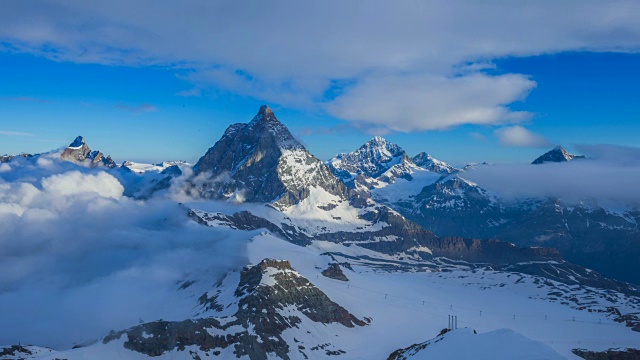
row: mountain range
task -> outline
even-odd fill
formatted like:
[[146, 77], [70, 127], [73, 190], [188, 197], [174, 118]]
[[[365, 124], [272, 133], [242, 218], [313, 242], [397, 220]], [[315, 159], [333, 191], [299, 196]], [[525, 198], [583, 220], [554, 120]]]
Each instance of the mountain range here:
[[[187, 274], [176, 285], [175, 297], [185, 304], [183, 317], [135, 323], [73, 348], [54, 350], [43, 347], [15, 345], [1, 348], [0, 358], [76, 359], [91, 358], [171, 358], [202, 359], [208, 357], [263, 359], [360, 358], [418, 358], [429, 355], [469, 357], [459, 353], [461, 344], [469, 344], [469, 354], [505, 353], [508, 359], [527, 353], [534, 358], [574, 358], [585, 345], [593, 353], [603, 350], [601, 343], [587, 341], [588, 333], [630, 347], [640, 328], [640, 308], [638, 264], [623, 259], [638, 255], [638, 233], [630, 224], [640, 220], [639, 211], [617, 214], [596, 205], [574, 206], [560, 199], [538, 198], [504, 200], [464, 177], [478, 165], [455, 168], [423, 152], [411, 157], [399, 146], [377, 136], [353, 152], [340, 154], [323, 163], [296, 140], [268, 106], [263, 106], [249, 123], [232, 124], [194, 166], [180, 161], [146, 165], [126, 161], [119, 167], [111, 158], [90, 149], [81, 136], [56, 153], [59, 160], [92, 170], [108, 172], [124, 186], [124, 195], [143, 204], [155, 198], [182, 195], [180, 206], [194, 225], [247, 239], [248, 264], [215, 279], [209, 274]], [[533, 163], [567, 161], [578, 158], [557, 147]], [[450, 324], [442, 331], [447, 315], [462, 316], [461, 329]], [[19, 161], [36, 161], [40, 155], [30, 155]], [[495, 347], [507, 341], [514, 346]], [[14, 157], [1, 160], [11, 165]], [[487, 331], [477, 335], [471, 328]]]
[[[441, 170], [435, 172], [419, 166], [413, 162], [399, 146], [380, 138], [375, 138], [350, 154], [342, 154], [327, 162], [337, 176], [349, 180], [346, 184], [368, 190], [374, 200], [390, 207], [409, 219], [440, 236], [455, 236], [486, 239], [499, 239], [519, 245], [552, 248], [558, 249], [563, 257], [570, 261], [599, 271], [608, 276], [622, 280], [640, 283], [640, 270], [634, 260], [640, 256], [640, 211], [637, 207], [621, 210], [600, 205], [586, 194], [582, 201], [570, 201], [555, 197], [501, 198], [468, 179], [466, 174], [479, 165], [466, 166], [462, 169], [456, 169], [438, 160]], [[563, 148], [558, 146], [535, 160], [531, 164], [562, 163], [586, 157], [569, 153]], [[361, 155], [388, 152], [390, 148], [394, 150], [395, 160], [391, 161], [384, 157], [372, 157], [367, 160], [361, 159]], [[377, 169], [375, 174], [367, 171], [372, 168]], [[349, 176], [345, 178], [345, 169], [349, 169]], [[479, 166], [491, 166], [485, 163]]]

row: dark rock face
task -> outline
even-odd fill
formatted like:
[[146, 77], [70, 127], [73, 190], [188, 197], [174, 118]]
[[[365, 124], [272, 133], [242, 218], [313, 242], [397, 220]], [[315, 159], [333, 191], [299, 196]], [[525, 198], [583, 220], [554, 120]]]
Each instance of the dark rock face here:
[[31, 351], [27, 348], [23, 346], [19, 345], [13, 345], [8, 347], [2, 348], [2, 351], [0, 351], [0, 357], [4, 358], [8, 358], [10, 356], [15, 357], [15, 359], [19, 359], [22, 356], [33, 355], [33, 352]]
[[[308, 349], [292, 349], [282, 336], [284, 331], [298, 326], [303, 321], [297, 314], [283, 311], [286, 308], [293, 308], [312, 321], [325, 324], [337, 323], [349, 328], [367, 325], [364, 321], [358, 319], [342, 307], [331, 300], [310, 282], [292, 269], [288, 261], [266, 259], [256, 265], [247, 267], [242, 271], [235, 295], [238, 299], [238, 310], [232, 318], [219, 318], [213, 317], [175, 322], [161, 320], [136, 326], [119, 332], [113, 332], [102, 341], [106, 344], [126, 334], [128, 339], [124, 344], [125, 348], [151, 356], [158, 356], [170, 351], [185, 351], [188, 346], [196, 346], [208, 355], [219, 355], [220, 351], [232, 347], [236, 357], [247, 356], [251, 359], [267, 359], [269, 354], [274, 354], [283, 359], [289, 359], [290, 351], [301, 351], [306, 358]], [[215, 305], [215, 299], [207, 299], [205, 294], [201, 298], [207, 306]]]
[[605, 351], [600, 352], [585, 350], [587, 349], [573, 349], [572, 352], [576, 355], [584, 359], [591, 360], [640, 360], [640, 349], [628, 349], [622, 350], [616, 349], [612, 349]]
[[231, 125], [220, 140], [198, 161], [194, 168], [195, 177], [206, 173], [207, 180], [199, 183], [192, 182], [191, 192], [206, 198], [223, 199], [235, 197], [240, 201], [273, 203], [284, 207], [297, 203], [308, 196], [311, 187], [318, 187], [345, 200], [349, 197], [348, 189], [331, 172], [322, 162], [313, 156], [295, 139], [284, 125], [279, 122], [269, 107], [263, 105], [250, 123]]
[[312, 238], [292, 227], [284, 226], [282, 224], [279, 226], [263, 218], [254, 215], [247, 211], [238, 212], [231, 215], [227, 215], [220, 213], [208, 213], [189, 210], [187, 215], [197, 222], [206, 226], [212, 221], [229, 227], [233, 229], [246, 230], [248, 231], [260, 229], [266, 229], [295, 244], [304, 246], [311, 243]]
[[390, 354], [387, 360], [406, 360], [412, 358], [416, 354], [423, 350], [432, 344], [443, 340], [445, 334], [451, 331], [450, 329], [446, 328], [440, 332], [438, 336], [432, 339], [422, 343], [412, 345], [406, 348], [399, 349]]
[[117, 165], [113, 159], [109, 156], [105, 157], [103, 153], [99, 151], [92, 151], [82, 136], [78, 136], [61, 154], [61, 158], [65, 160], [81, 164], [87, 164], [92, 167], [103, 166], [110, 168], [116, 167]]
[[567, 162], [576, 159], [583, 159], [587, 157], [580, 155], [575, 155], [568, 153], [562, 146], [558, 146], [553, 149], [542, 155], [533, 161], [532, 164], [542, 164], [546, 162]]
[[24, 346], [22, 345], [12, 345], [8, 346], [0, 346], [0, 359], [7, 360], [18, 360], [35, 359], [40, 358], [44, 355], [54, 353], [53, 349], [48, 348], [29, 345]]
[[328, 268], [322, 271], [321, 274], [326, 277], [338, 280], [345, 281], [349, 281], [348, 277], [346, 276], [342, 270], [342, 269], [338, 263], [331, 263]]

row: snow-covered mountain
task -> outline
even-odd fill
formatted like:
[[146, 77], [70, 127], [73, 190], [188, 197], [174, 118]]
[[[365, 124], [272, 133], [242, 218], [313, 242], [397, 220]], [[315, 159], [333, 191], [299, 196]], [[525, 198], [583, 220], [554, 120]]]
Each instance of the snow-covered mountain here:
[[412, 161], [415, 165], [433, 172], [444, 174], [450, 174], [458, 170], [450, 165], [440, 160], [434, 158], [426, 152], [422, 152], [412, 158]]
[[585, 159], [586, 157], [582, 155], [576, 155], [568, 153], [562, 146], [556, 146], [555, 148], [547, 152], [534, 160], [531, 164], [542, 164], [548, 162], [567, 162], [576, 159]]
[[342, 181], [348, 184], [353, 181], [359, 176], [367, 178], [375, 179], [386, 182], [393, 182], [397, 178], [411, 178], [411, 174], [418, 168], [411, 160], [404, 150], [397, 145], [388, 141], [381, 137], [377, 136], [372, 139], [353, 152], [349, 153], [341, 153], [327, 162], [328, 165], [335, 175], [339, 177]]
[[96, 150], [92, 151], [82, 136], [78, 136], [61, 154], [62, 159], [80, 164], [84, 164], [91, 167], [102, 166], [113, 168], [117, 166], [114, 160], [109, 156], [105, 157], [103, 153]]
[[[51, 168], [79, 179], [94, 179], [94, 186], [110, 186], [119, 191], [91, 204], [92, 215], [121, 203], [133, 209], [128, 215], [153, 213], [114, 245], [125, 250], [124, 263], [141, 247], [170, 248], [147, 273], [135, 266], [121, 270], [113, 265], [118, 278], [170, 278], [171, 291], [146, 301], [169, 304], [151, 318], [134, 317], [92, 341], [78, 339], [78, 347], [52, 350], [40, 347], [0, 346], [0, 360], [16, 356], [43, 359], [203, 359], [208, 357], [262, 359], [309, 359], [335, 357], [346, 359], [386, 358], [390, 354], [417, 359], [426, 356], [463, 357], [462, 350], [486, 359], [505, 353], [509, 359], [527, 353], [544, 358], [575, 358], [575, 348], [597, 351], [638, 345], [636, 331], [640, 330], [640, 299], [636, 286], [604, 277], [600, 273], [566, 261], [557, 250], [546, 247], [521, 247], [505, 241], [477, 239], [493, 231], [509, 229], [513, 235], [527, 233], [513, 226], [516, 212], [520, 219], [551, 206], [536, 199], [509, 204], [465, 178], [465, 172], [428, 170], [415, 164], [400, 147], [376, 137], [352, 154], [341, 154], [326, 165], [308, 152], [265, 105], [249, 123], [231, 125], [192, 169], [188, 164], [143, 165], [129, 162], [115, 168], [80, 166], [60, 159], [37, 172], [43, 181], [21, 187], [34, 194], [62, 175], [46, 173]], [[194, 268], [179, 262], [186, 256], [200, 255], [209, 243], [229, 239], [229, 250], [196, 258], [212, 266]], [[461, 328], [441, 334], [449, 315], [459, 316]], [[230, 265], [222, 272], [213, 266], [236, 254], [243, 264]], [[158, 236], [175, 222], [181, 223], [169, 240]], [[67, 156], [85, 154], [84, 141], [80, 139]], [[424, 155], [417, 157], [426, 166], [440, 163]], [[3, 207], [19, 218], [19, 203]], [[59, 186], [50, 186], [54, 199], [64, 196]], [[191, 242], [194, 247], [173, 252], [176, 245]], [[439, 236], [428, 228], [451, 231], [451, 236]], [[148, 244], [135, 236], [163, 239]], [[545, 219], [556, 233], [561, 223]], [[2, 193], [1, 201], [23, 201]], [[165, 271], [164, 262], [181, 265]], [[196, 235], [193, 239], [181, 236], [185, 231]], [[90, 193], [72, 197], [79, 202]], [[348, 188], [340, 179], [354, 183]], [[10, 167], [1, 177], [18, 168]], [[77, 237], [90, 236], [79, 230]], [[85, 178], [72, 166], [88, 174]], [[534, 219], [526, 228], [537, 226]], [[30, 182], [36, 173], [27, 173]]]
[[[609, 209], [587, 199], [579, 204], [556, 198], [534, 198], [502, 199], [467, 179], [465, 174], [474, 170], [476, 166], [467, 166], [463, 171], [446, 176], [416, 177], [380, 187], [370, 189], [372, 198], [379, 203], [387, 204], [402, 215], [441, 236], [458, 236], [487, 239], [495, 238], [512, 242], [518, 245], [557, 248], [566, 259], [603, 272], [618, 279], [640, 283], [640, 278], [633, 258], [640, 256], [640, 249], [637, 245], [640, 234], [639, 226], [640, 212], [632, 208], [623, 210]], [[557, 148], [550, 153], [563, 154], [564, 150]], [[539, 158], [548, 158], [547, 153]]]
[[215, 199], [230, 199], [240, 202], [257, 202], [272, 203], [275, 207], [285, 208], [299, 203], [308, 198], [312, 192], [326, 194], [333, 206], [338, 202], [348, 200], [348, 188], [334, 176], [326, 165], [312, 155], [294, 138], [286, 127], [278, 121], [272, 110], [266, 105], [261, 107], [256, 116], [247, 124], [235, 124], [228, 127], [223, 136], [194, 166], [194, 179], [192, 183], [192, 193], [204, 198]]
[[350, 187], [368, 189], [384, 187], [401, 179], [411, 181], [415, 178], [430, 177], [434, 174], [444, 175], [453, 173], [458, 170], [448, 164], [432, 157], [424, 151], [411, 159], [401, 147], [377, 135], [352, 153], [342, 153], [329, 160], [327, 164], [333, 173]]
[[[246, 232], [253, 239], [248, 243], [249, 265], [215, 279], [208, 278], [206, 274], [192, 274], [176, 284], [175, 298], [187, 299], [190, 316], [166, 320], [159, 319], [111, 332], [92, 344], [61, 351], [52, 351], [40, 348], [37, 359], [106, 359], [117, 358], [140, 359], [202, 359], [208, 357], [260, 359], [271, 358], [294, 359], [328, 358], [361, 359], [386, 358], [390, 353], [420, 360], [419, 354], [459, 354], [461, 358], [470, 353], [481, 359], [490, 359], [502, 349], [507, 357], [527, 353], [576, 359], [572, 352], [575, 348], [586, 348], [592, 351], [631, 347], [637, 344], [637, 336], [625, 323], [632, 313], [640, 310], [637, 298], [615, 291], [551, 280], [541, 275], [525, 275], [514, 270], [442, 259], [426, 261], [389, 256], [353, 245], [316, 241], [303, 248], [268, 232]], [[327, 269], [334, 268], [337, 263], [349, 280], [337, 280], [325, 274]], [[457, 316], [460, 328], [440, 335], [450, 315]], [[225, 224], [216, 224], [214, 229], [230, 228]], [[560, 268], [549, 267], [546, 271], [553, 273]], [[273, 260], [274, 255], [287, 260]]]

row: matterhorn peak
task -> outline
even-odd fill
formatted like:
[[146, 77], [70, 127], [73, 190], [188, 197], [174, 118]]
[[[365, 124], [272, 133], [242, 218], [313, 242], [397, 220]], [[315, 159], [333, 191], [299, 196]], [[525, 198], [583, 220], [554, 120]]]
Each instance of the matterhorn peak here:
[[255, 124], [262, 123], [273, 123], [280, 124], [274, 113], [271, 108], [267, 105], [262, 105], [259, 109], [258, 113], [254, 117], [250, 122], [250, 126], [254, 126]]
[[260, 106], [258, 114], [269, 115], [273, 115], [273, 112], [269, 106], [265, 104], [265, 105]]
[[243, 202], [259, 202], [272, 203], [284, 207], [295, 204], [309, 196], [311, 188], [320, 188], [342, 199], [348, 198], [348, 190], [331, 172], [324, 164], [308, 152], [291, 134], [284, 124], [279, 122], [270, 108], [264, 104], [253, 119], [247, 124], [238, 123], [230, 126], [222, 137], [197, 163], [194, 167], [195, 174], [209, 173], [209, 179], [194, 188], [198, 195], [207, 198], [234, 199], [241, 198]]

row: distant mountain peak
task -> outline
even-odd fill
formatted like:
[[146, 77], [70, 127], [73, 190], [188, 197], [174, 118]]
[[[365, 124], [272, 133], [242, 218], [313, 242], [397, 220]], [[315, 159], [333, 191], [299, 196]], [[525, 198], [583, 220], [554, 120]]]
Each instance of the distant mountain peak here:
[[118, 166], [110, 156], [105, 157], [103, 153], [99, 151], [92, 151], [82, 136], [77, 136], [63, 152], [60, 157], [64, 160], [87, 165], [91, 167], [104, 166], [111, 168]]
[[542, 164], [548, 162], [567, 162], [575, 159], [586, 158], [582, 155], [575, 155], [570, 153], [565, 150], [562, 146], [558, 145], [551, 150], [542, 155], [533, 161], [532, 164]]
[[329, 166], [335, 174], [345, 181], [347, 181], [359, 175], [363, 175], [372, 178], [377, 178], [398, 164], [402, 165], [413, 166], [405, 151], [399, 146], [379, 136], [375, 136], [353, 152], [349, 153], [342, 153], [327, 162]]
[[76, 149], [82, 147], [87, 144], [82, 136], [77, 136], [72, 143], [67, 147], [72, 148]]

